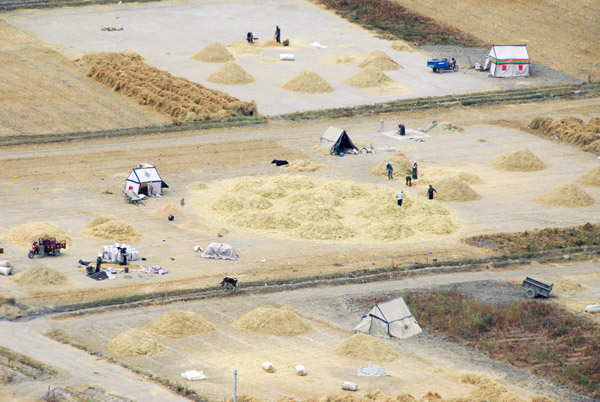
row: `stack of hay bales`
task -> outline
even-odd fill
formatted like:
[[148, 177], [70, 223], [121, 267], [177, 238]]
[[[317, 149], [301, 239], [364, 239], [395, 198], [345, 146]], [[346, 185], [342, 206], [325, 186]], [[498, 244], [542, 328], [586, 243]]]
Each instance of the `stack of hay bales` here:
[[542, 170], [546, 168], [546, 165], [536, 156], [530, 151], [526, 149], [520, 149], [518, 150], [510, 151], [499, 155], [490, 162], [490, 165], [497, 170], [525, 172]]
[[64, 231], [60, 229], [48, 222], [29, 222], [18, 227], [10, 231], [6, 239], [10, 242], [22, 247], [28, 248], [31, 247], [32, 243], [39, 240], [39, 238], [53, 238], [59, 241], [66, 241], [68, 246], [72, 245], [71, 237]]
[[149, 323], [144, 327], [145, 331], [152, 335], [176, 338], [180, 337], [195, 336], [207, 333], [216, 330], [216, 326], [196, 313], [191, 311], [173, 310], [165, 313]]
[[251, 311], [235, 321], [230, 325], [235, 329], [241, 331], [246, 331], [260, 334], [264, 334], [280, 336], [293, 336], [307, 333], [313, 330], [312, 325], [303, 318], [295, 309], [286, 306], [281, 308], [265, 308], [261, 307]]
[[127, 242], [139, 240], [144, 237], [131, 226], [117, 219], [115, 215], [102, 215], [96, 218], [87, 224], [87, 229], [83, 233], [89, 236], [118, 242]]
[[315, 72], [305, 70], [284, 84], [281, 88], [288, 91], [307, 93], [311, 94], [326, 93], [334, 91], [334, 88], [318, 74]]
[[229, 62], [224, 64], [218, 69], [206, 78], [208, 81], [214, 83], [228, 85], [243, 85], [251, 83], [255, 81], [253, 77], [248, 73], [238, 64], [234, 62]]
[[594, 204], [595, 202], [593, 198], [583, 190], [576, 185], [571, 183], [568, 184], [558, 185], [542, 196], [537, 199], [543, 204], [555, 207], [565, 207], [572, 208], [589, 206]]

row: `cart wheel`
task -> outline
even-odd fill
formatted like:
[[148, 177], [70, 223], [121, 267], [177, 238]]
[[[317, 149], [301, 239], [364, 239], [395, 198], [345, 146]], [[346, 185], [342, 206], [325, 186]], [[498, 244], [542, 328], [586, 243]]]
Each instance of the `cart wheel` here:
[[526, 296], [529, 298], [535, 298], [536, 294], [534, 289], [530, 288], [527, 288], [525, 292]]
[[453, 67], [453, 69], [456, 73], [459, 69], [459, 66], [455, 64]]
[[436, 73], [437, 73], [437, 68], [433, 68], [433, 72]]
[[34, 257], [34, 253], [33, 251], [29, 251], [28, 256], [29, 259], [33, 259]]
[[53, 253], [55, 257], [56, 256], [60, 256], [61, 252], [60, 253], [60, 249], [55, 249]]

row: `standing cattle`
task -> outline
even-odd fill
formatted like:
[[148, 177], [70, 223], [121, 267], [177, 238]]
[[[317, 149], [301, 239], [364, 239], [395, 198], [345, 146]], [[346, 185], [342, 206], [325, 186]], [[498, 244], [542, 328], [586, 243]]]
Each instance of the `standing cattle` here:
[[237, 279], [233, 277], [225, 276], [222, 281], [221, 284], [222, 287], [226, 287], [226, 289], [229, 289], [231, 286], [233, 289], [237, 289], [237, 285], [238, 281]]

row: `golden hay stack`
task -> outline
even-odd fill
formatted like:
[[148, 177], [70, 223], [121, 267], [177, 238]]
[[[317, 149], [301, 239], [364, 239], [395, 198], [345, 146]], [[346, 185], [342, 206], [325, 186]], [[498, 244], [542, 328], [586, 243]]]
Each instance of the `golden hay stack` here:
[[206, 78], [208, 81], [214, 83], [228, 85], [243, 85], [251, 83], [255, 81], [253, 77], [248, 73], [238, 64], [234, 62], [229, 62], [224, 64], [214, 72]]
[[370, 88], [377, 87], [386, 86], [394, 82], [391, 78], [384, 74], [379, 68], [368, 66], [363, 68], [354, 74], [345, 81], [348, 85], [360, 88]]
[[419, 167], [419, 176], [422, 181], [435, 182], [452, 178], [460, 180], [468, 184], [480, 184], [484, 182], [481, 177], [476, 174], [469, 172], [457, 170], [450, 168], [426, 165], [424, 165]]
[[230, 325], [237, 330], [279, 336], [293, 336], [307, 333], [313, 330], [312, 325], [303, 318], [295, 309], [286, 306], [281, 308], [265, 308], [261, 307], [253, 310], [236, 320]]
[[22, 247], [30, 248], [33, 242], [39, 240], [39, 238], [54, 238], [58, 241], [66, 241], [68, 246], [72, 245], [71, 237], [64, 231], [56, 227], [52, 224], [48, 222], [29, 222], [18, 227], [10, 231], [6, 238], [10, 242]]
[[87, 224], [88, 229], [83, 232], [85, 235], [118, 242], [126, 242], [138, 240], [144, 237], [131, 226], [110, 216], [104, 215]]
[[384, 161], [371, 168], [370, 173], [376, 176], [383, 177], [387, 177], [387, 172], [386, 167], [389, 162], [394, 169], [393, 173], [396, 175], [399, 180], [403, 180], [405, 175], [412, 173], [412, 166], [408, 158], [404, 154], [400, 153], [388, 158]]
[[204, 62], [211, 63], [221, 63], [235, 60], [235, 58], [227, 49], [217, 42], [213, 42], [205, 47], [204, 49], [197, 53], [192, 56], [192, 59]]
[[281, 88], [288, 91], [307, 93], [313, 94], [320, 93], [328, 93], [334, 91], [333, 87], [319, 75], [315, 72], [306, 70], [300, 73], [282, 86]]
[[585, 173], [575, 181], [580, 184], [585, 186], [596, 187], [600, 187], [600, 166], [596, 166]]
[[593, 198], [583, 190], [576, 185], [571, 183], [567, 184], [559, 185], [553, 188], [547, 193], [537, 199], [537, 200], [543, 204], [555, 207], [565, 207], [572, 208], [589, 206], [594, 204], [595, 202]]
[[510, 171], [518, 171], [522, 172], [542, 170], [546, 168], [546, 165], [530, 151], [526, 149], [520, 149], [507, 152], [499, 155], [490, 162], [490, 165], [497, 170]]
[[375, 50], [368, 55], [363, 61], [358, 64], [358, 67], [363, 68], [368, 66], [377, 68], [383, 71], [389, 71], [398, 70], [402, 67], [394, 61], [384, 52], [379, 50]]
[[564, 278], [562, 278], [553, 283], [553, 290], [562, 293], [575, 293], [580, 292], [586, 289], [585, 287], [580, 284]]
[[42, 266], [33, 266], [33, 267], [17, 275], [15, 279], [19, 285], [28, 286], [64, 285], [70, 282], [69, 278], [65, 275], [53, 268]]
[[395, 40], [397, 41], [393, 41], [391, 46], [393, 50], [399, 51], [402, 52], [414, 52], [414, 50], [409, 44], [405, 42], [400, 40]]
[[482, 198], [478, 193], [473, 190], [470, 186], [461, 180], [454, 178], [448, 178], [435, 182], [433, 186], [437, 192], [436, 197], [438, 200], [445, 201], [469, 201], [478, 200]]
[[163, 314], [147, 324], [144, 328], [149, 334], [158, 336], [171, 337], [175, 338], [179, 337], [194, 336], [204, 334], [215, 330], [216, 328], [213, 324], [196, 313], [191, 311], [179, 310], [172, 310]]
[[137, 329], [131, 329], [119, 335], [108, 343], [107, 348], [108, 352], [121, 356], [139, 356], [143, 355], [148, 356], [153, 356], [162, 353], [165, 349], [154, 337], [145, 331]]
[[309, 160], [297, 159], [299, 160], [290, 160], [288, 165], [284, 165], [285, 169], [290, 172], [313, 172], [322, 169], [326, 168], [325, 164], [320, 163]]
[[400, 357], [400, 353], [392, 347], [378, 338], [364, 334], [356, 334], [341, 343], [335, 347], [334, 352], [339, 355], [347, 357], [356, 360], [378, 362], [390, 362], [395, 360]]

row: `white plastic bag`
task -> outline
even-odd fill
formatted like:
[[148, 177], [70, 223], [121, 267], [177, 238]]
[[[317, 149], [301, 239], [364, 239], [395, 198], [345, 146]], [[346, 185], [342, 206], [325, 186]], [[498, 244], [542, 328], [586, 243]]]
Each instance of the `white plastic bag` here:
[[305, 366], [301, 365], [296, 365], [295, 368], [297, 375], [302, 376], [306, 376], [307, 374], [307, 372]]
[[270, 373], [274, 373], [275, 371], [275, 369], [272, 363], [270, 362], [264, 362], [262, 365], [263, 369], [268, 372]]
[[343, 385], [342, 386], [342, 390], [357, 391], [358, 387], [355, 383], [347, 381], [344, 381]]

